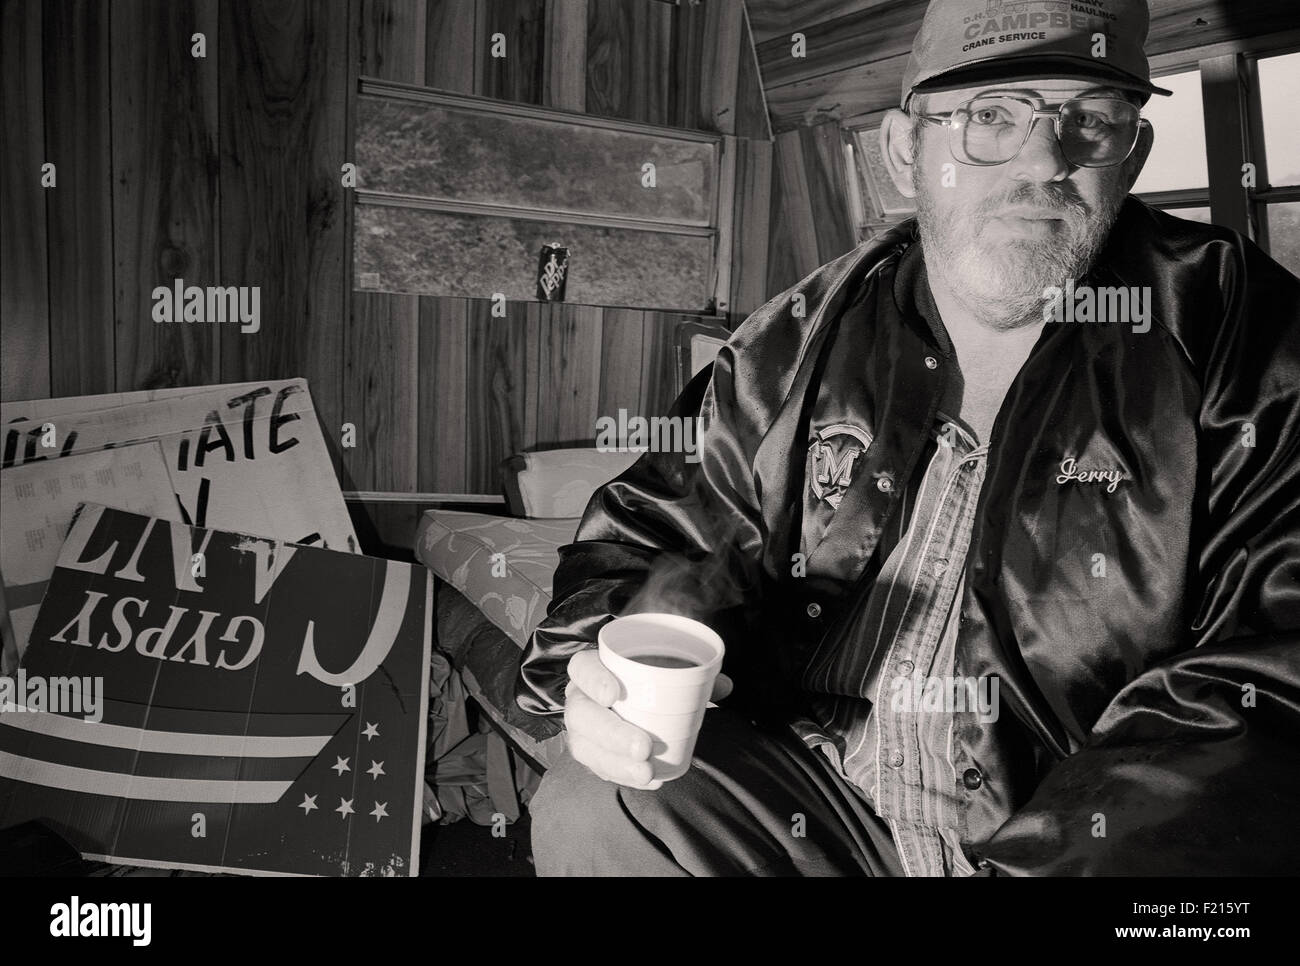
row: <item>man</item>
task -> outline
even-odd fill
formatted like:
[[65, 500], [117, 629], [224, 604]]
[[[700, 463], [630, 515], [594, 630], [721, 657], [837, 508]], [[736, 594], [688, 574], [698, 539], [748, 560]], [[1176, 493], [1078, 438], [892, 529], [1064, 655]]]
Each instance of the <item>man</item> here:
[[[1235, 233], [1172, 218], [1128, 197], [1154, 138], [1138, 110], [1154, 92], [1143, 48], [1149, 17], [1144, 0], [1097, 0], [1095, 17], [1036, 0], [982, 14], [970, 0], [932, 0], [906, 70], [901, 111], [890, 112], [881, 131], [885, 162], [900, 191], [917, 199], [918, 219], [830, 263], [753, 314], [677, 403], [705, 420], [700, 464], [653, 453], [596, 493], [555, 577], [555, 603], [523, 659], [517, 695], [543, 735], [565, 721], [568, 754], [544, 779], [532, 805], [537, 869], [544, 873], [928, 875], [1295, 872], [1300, 854], [1293, 835], [1300, 781], [1300, 282]], [[599, 626], [613, 615], [668, 606], [711, 624], [727, 642], [727, 659], [688, 774], [668, 783], [651, 782], [649, 737], [610, 711], [618, 686], [591, 649]]]

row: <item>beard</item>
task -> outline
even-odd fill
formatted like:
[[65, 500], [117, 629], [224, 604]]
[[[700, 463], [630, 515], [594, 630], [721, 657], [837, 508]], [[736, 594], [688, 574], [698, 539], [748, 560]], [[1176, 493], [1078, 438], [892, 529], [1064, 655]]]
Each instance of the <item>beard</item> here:
[[[987, 326], [1003, 331], [1041, 320], [1044, 290], [1082, 278], [1091, 268], [1105, 244], [1125, 199], [1117, 178], [1114, 190], [1106, 191], [1102, 204], [1095, 209], [1084, 202], [1072, 182], [1046, 183], [1022, 182], [976, 204], [938, 204], [927, 184], [918, 184], [917, 204], [919, 229], [928, 272], [941, 278], [953, 294]], [[985, 239], [985, 232], [990, 220], [1014, 204], [1054, 211], [1064, 226], [1050, 239]]]

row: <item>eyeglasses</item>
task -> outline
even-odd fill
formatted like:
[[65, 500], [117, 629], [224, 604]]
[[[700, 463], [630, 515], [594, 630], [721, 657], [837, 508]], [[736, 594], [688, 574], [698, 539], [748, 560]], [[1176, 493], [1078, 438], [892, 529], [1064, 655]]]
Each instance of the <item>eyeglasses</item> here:
[[1141, 125], [1146, 122], [1135, 105], [1123, 99], [1107, 97], [1081, 97], [1068, 100], [1058, 110], [1040, 110], [1031, 100], [1007, 95], [987, 94], [977, 96], [956, 109], [949, 115], [916, 115], [922, 120], [948, 127], [950, 150], [956, 160], [969, 165], [990, 166], [1009, 162], [1020, 154], [1039, 118], [1053, 118], [1056, 136], [1063, 155], [1075, 167], [1101, 168], [1114, 166], [1127, 160], [1136, 146]]

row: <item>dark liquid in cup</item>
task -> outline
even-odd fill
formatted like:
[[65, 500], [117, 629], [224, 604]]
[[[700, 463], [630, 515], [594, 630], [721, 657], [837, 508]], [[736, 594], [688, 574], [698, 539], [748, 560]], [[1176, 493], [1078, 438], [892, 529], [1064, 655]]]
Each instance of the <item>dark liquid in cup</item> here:
[[641, 664], [654, 667], [676, 669], [683, 669], [701, 666], [698, 662], [675, 656], [658, 655], [648, 654], [629, 658]]

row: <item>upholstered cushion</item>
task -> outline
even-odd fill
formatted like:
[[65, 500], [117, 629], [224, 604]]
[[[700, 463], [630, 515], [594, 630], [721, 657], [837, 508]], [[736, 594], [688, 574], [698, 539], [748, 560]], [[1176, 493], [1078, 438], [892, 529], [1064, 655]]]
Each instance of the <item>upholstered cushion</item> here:
[[506, 463], [504, 486], [509, 511], [517, 516], [540, 519], [581, 517], [592, 495], [597, 488], [625, 471], [639, 456], [639, 452], [604, 452], [591, 448], [573, 448], [516, 454]]
[[458, 511], [428, 510], [421, 519], [415, 545], [416, 555], [434, 574], [449, 583], [522, 648], [545, 614], [551, 598], [552, 578], [558, 563], [558, 548], [574, 540], [578, 519], [532, 520]]
[[537, 742], [524, 729], [537, 724], [514, 703], [513, 687], [522, 651], [549, 607], [559, 548], [573, 540], [578, 519], [529, 520], [458, 511], [429, 510], [422, 516], [415, 544], [416, 555], [435, 576], [455, 590], [455, 594], [438, 593], [438, 644], [461, 672], [467, 688], [492, 719], [530, 758], [547, 768], [562, 746], [563, 735]]

